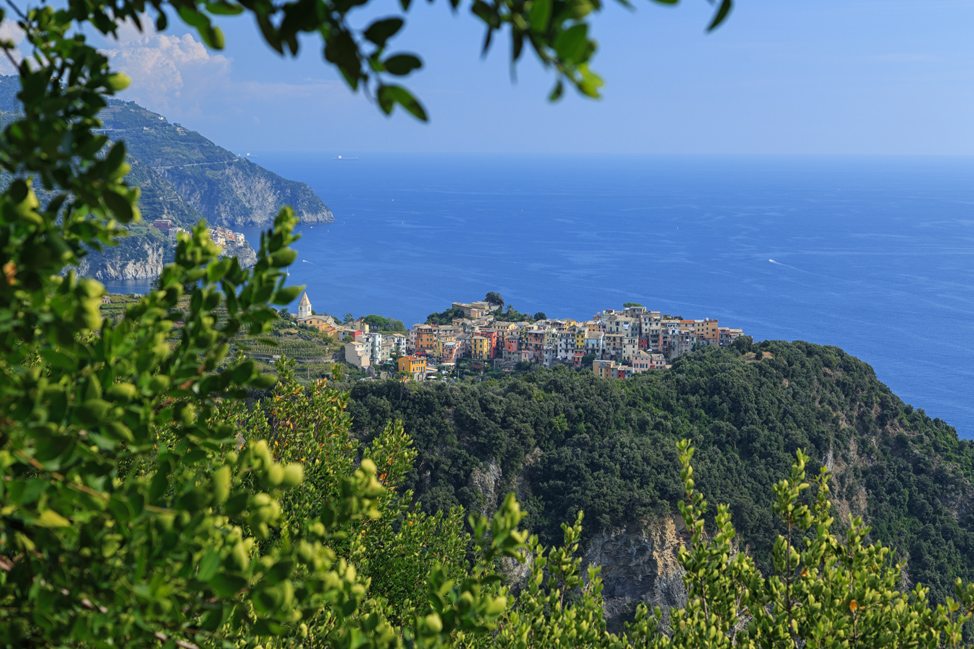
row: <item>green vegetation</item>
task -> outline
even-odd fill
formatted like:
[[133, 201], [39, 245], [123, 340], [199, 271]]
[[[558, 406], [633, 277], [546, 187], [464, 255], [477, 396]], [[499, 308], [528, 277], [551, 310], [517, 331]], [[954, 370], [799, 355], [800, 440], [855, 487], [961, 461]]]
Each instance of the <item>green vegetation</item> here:
[[627, 302], [623, 304], [624, 309], [625, 308], [634, 307], [642, 307], [645, 306], [639, 303], [631, 302]]
[[828, 462], [834, 467], [839, 510], [863, 515], [873, 528], [873, 536], [909, 558], [909, 578], [931, 588], [939, 601], [952, 592], [954, 577], [974, 580], [974, 519], [971, 515], [974, 446], [945, 424], [905, 405], [875, 378], [871, 367], [835, 348], [799, 343], [766, 342], [756, 346], [766, 354], [762, 362], [747, 362], [739, 349], [706, 348], [676, 359], [671, 370], [643, 374], [626, 381], [602, 380], [588, 372], [538, 371], [508, 379], [471, 384], [411, 386], [403, 398], [393, 384], [365, 383], [353, 387], [351, 410], [358, 434], [367, 439], [391, 419], [402, 419], [415, 441], [425, 476], [416, 471], [407, 481], [427, 511], [479, 505], [483, 496], [469, 486], [474, 469], [495, 462], [504, 474], [499, 494], [520, 485], [529, 528], [548, 544], [558, 541], [561, 523], [586, 511], [585, 539], [628, 523], [674, 512], [681, 493], [674, 452], [676, 440], [686, 437], [696, 445], [700, 487], [709, 499], [729, 504], [734, 523], [761, 569], [770, 569], [773, 544], [779, 532], [766, 494], [789, 467], [795, 450], [805, 448], [816, 466]]
[[441, 325], [439, 326], [452, 324], [454, 319], [464, 319], [464, 313], [462, 309], [457, 307], [452, 307], [442, 312], [429, 314], [426, 320], [426, 324]]
[[364, 322], [369, 325], [371, 331], [385, 333], [406, 333], [407, 329], [402, 321], [383, 317], [376, 315], [370, 315], [363, 318]]
[[[79, 33], [86, 25], [107, 35], [124, 19], [146, 20], [144, 3], [69, 2], [68, 9], [32, 8], [19, 22], [33, 53], [18, 69], [25, 114], [4, 119], [0, 167], [13, 178], [0, 197], [0, 644], [6, 647], [357, 648], [626, 647], [957, 646], [974, 605], [972, 587], [956, 582], [956, 598], [933, 610], [919, 587], [910, 596], [896, 590], [901, 576], [882, 547], [862, 544], [868, 530], [853, 520], [842, 545], [831, 533], [826, 475], [821, 474], [815, 500], [803, 495], [805, 454], [784, 467], [792, 446], [801, 445], [847, 463], [837, 482], [876, 479], [869, 516], [906, 545], [938, 562], [943, 575], [967, 570], [969, 509], [945, 510], [941, 496], [966, 493], [972, 454], [943, 423], [902, 406], [862, 364], [832, 348], [765, 343], [761, 362], [743, 362], [738, 350], [710, 350], [679, 359], [673, 371], [620, 385], [563, 371], [481, 386], [416, 387], [394, 382], [423, 439], [418, 453], [399, 423], [369, 424], [363, 443], [354, 436], [345, 393], [296, 382], [296, 364], [280, 361], [277, 378], [261, 373], [255, 361], [229, 355], [235, 340], [289, 335], [277, 309], [296, 300], [302, 287], [284, 287], [297, 218], [284, 208], [264, 235], [252, 270], [221, 256], [200, 225], [182, 236], [154, 291], [103, 318], [100, 283], [64, 272], [90, 249], [111, 245], [139, 220], [138, 192], [123, 181], [130, 168], [124, 147], [96, 131], [106, 98], [129, 83]], [[545, 448], [534, 479], [541, 499], [606, 492], [606, 507], [595, 501], [597, 524], [614, 521], [623, 488], [634, 475], [646, 485], [680, 461], [683, 470], [673, 487], [692, 538], [681, 554], [688, 605], [671, 611], [669, 632], [644, 607], [622, 637], [606, 632], [598, 569], [580, 574], [581, 513], [561, 528], [564, 547], [545, 548], [519, 526], [525, 514], [509, 494], [490, 519], [451, 508], [428, 514], [412, 506], [417, 473], [441, 462], [440, 501], [457, 469], [442, 462], [496, 458], [509, 474], [537, 443]], [[406, 89], [382, 81], [418, 67], [412, 55], [381, 56], [402, 20], [383, 18], [353, 37], [347, 5], [256, 2], [178, 5], [178, 15], [213, 48], [223, 44], [210, 14], [253, 12], [269, 45], [296, 54], [299, 32], [320, 32], [326, 57], [353, 88], [370, 85], [381, 109], [425, 114]], [[593, 6], [473, 5], [491, 32], [510, 25], [516, 61], [525, 42], [565, 81], [594, 96], [599, 82], [587, 65], [595, 48], [583, 19]], [[774, 540], [765, 577], [746, 553], [735, 552], [730, 507], [718, 510], [713, 536], [704, 535], [707, 507], [695, 484], [685, 435], [711, 449], [700, 466], [711, 491], [771, 486], [783, 533]], [[530, 577], [514, 598], [498, 567], [524, 561], [531, 551]], [[667, 504], [670, 493], [646, 491], [625, 503], [633, 514]], [[548, 512], [577, 505], [532, 503], [534, 522], [550, 538]], [[159, 30], [167, 21], [166, 3], [154, 5]], [[440, 418], [449, 399], [457, 399], [452, 420]], [[731, 3], [722, 0], [712, 26], [723, 20]], [[441, 435], [442, 457], [430, 455], [434, 435]], [[769, 489], [751, 503], [758, 518]], [[54, 194], [42, 204], [32, 184]], [[755, 530], [771, 528], [734, 515]]]
[[537, 318], [534, 318], [529, 314], [518, 312], [512, 305], [508, 304], [505, 311], [499, 309], [493, 312], [495, 320], [503, 322], [532, 322]]

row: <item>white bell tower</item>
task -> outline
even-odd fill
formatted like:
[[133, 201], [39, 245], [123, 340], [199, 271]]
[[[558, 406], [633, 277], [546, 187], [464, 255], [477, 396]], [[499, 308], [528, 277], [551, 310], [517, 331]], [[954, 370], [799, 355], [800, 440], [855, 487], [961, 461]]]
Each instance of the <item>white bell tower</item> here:
[[312, 313], [312, 307], [306, 291], [304, 292], [299, 303], [297, 319], [300, 320], [304, 320], [311, 317]]

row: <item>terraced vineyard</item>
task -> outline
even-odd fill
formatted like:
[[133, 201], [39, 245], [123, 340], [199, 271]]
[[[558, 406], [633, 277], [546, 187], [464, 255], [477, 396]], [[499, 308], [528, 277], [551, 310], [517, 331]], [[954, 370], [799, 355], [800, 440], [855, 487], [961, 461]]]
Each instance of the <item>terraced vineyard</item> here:
[[301, 361], [323, 361], [331, 359], [333, 352], [332, 346], [323, 341], [303, 339], [297, 336], [282, 336], [276, 346], [264, 343], [252, 338], [243, 338], [237, 341], [237, 347], [246, 354], [258, 357], [285, 356]]
[[[296, 326], [292, 316], [285, 316], [274, 324], [274, 330], [260, 340], [249, 336], [242, 336], [235, 340], [236, 349], [257, 360], [270, 361], [279, 356], [286, 356], [294, 359], [303, 364], [311, 364], [320, 372], [328, 371], [333, 361], [333, 356], [340, 348], [340, 344], [321, 333], [314, 330]], [[128, 294], [110, 294], [108, 304], [101, 305], [101, 312], [104, 317], [119, 320], [127, 308], [139, 299]], [[173, 330], [169, 340], [170, 344], [177, 344], [179, 339], [179, 322]], [[180, 307], [188, 308], [188, 298], [181, 302]], [[219, 321], [226, 315], [217, 310], [216, 315]], [[277, 345], [270, 344], [265, 341], [275, 341]]]

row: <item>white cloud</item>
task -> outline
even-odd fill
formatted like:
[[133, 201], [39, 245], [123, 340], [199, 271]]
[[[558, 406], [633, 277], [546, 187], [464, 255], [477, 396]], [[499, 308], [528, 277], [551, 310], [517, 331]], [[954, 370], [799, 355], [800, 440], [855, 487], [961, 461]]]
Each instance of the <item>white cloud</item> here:
[[146, 33], [140, 32], [129, 22], [119, 30], [118, 39], [102, 50], [109, 57], [112, 68], [125, 72], [132, 78], [132, 84], [119, 97], [136, 102], [171, 119], [211, 123], [256, 117], [255, 112], [266, 111], [268, 105], [280, 106], [282, 102], [295, 101], [308, 105], [324, 106], [348, 94], [339, 82], [305, 78], [299, 82], [276, 81], [264, 83], [232, 75], [234, 58], [208, 50], [192, 33], [179, 36], [152, 32], [151, 21], [142, 20]]
[[220, 54], [213, 54], [190, 34], [175, 36], [154, 33], [141, 34], [127, 24], [120, 32], [116, 47], [104, 49], [113, 67], [132, 77], [132, 84], [124, 95], [125, 99], [133, 100], [153, 110], [176, 117], [197, 112], [210, 93], [217, 92], [229, 85], [232, 59]]
[[[0, 40], [9, 41], [13, 42], [16, 49], [11, 51], [13, 58], [19, 63], [24, 56], [19, 47], [25, 38], [25, 32], [13, 21], [8, 18], [0, 22]], [[16, 68], [11, 62], [6, 55], [0, 54], [0, 74], [9, 75], [17, 74]]]

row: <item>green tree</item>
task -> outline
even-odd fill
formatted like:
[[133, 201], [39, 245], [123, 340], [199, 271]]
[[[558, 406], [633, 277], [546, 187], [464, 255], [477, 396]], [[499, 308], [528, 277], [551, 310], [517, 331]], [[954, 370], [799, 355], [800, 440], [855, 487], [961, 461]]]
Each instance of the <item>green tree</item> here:
[[546, 320], [547, 318], [546, 314], [543, 312], [536, 312], [533, 316], [533, 320], [537, 321], [542, 320]]
[[499, 305], [499, 308], [503, 309], [504, 301], [500, 294], [495, 292], [488, 292], [485, 297], [485, 301], [491, 304]]
[[[784, 523], [785, 534], [778, 537], [774, 551], [774, 574], [765, 577], [756, 568], [752, 559], [734, 547], [735, 532], [727, 505], [718, 506], [712, 534], [706, 533], [707, 502], [695, 487], [691, 462], [694, 452], [688, 440], [679, 442], [685, 497], [681, 510], [691, 541], [679, 551], [689, 599], [685, 608], [671, 610], [670, 634], [657, 632], [663, 615], [658, 609], [651, 616], [643, 606], [627, 631], [636, 646], [645, 647], [879, 647], [901, 646], [962, 647], [962, 630], [974, 610], [974, 585], [955, 583], [956, 599], [948, 598], [945, 606], [931, 608], [926, 600], [927, 590], [918, 584], [910, 594], [900, 590], [901, 568], [890, 562], [890, 550], [879, 544], [865, 544], [869, 529], [859, 517], [851, 520], [843, 541], [833, 535], [828, 471], [823, 466], [816, 478], [806, 482], [805, 466], [809, 459], [800, 449], [788, 477], [774, 485], [775, 511]], [[810, 504], [801, 494], [814, 485], [814, 499]]]
[[642, 307], [645, 306], [639, 303], [631, 302], [627, 302], [623, 304], [624, 309], [625, 308], [634, 307]]
[[742, 354], [749, 352], [753, 349], [753, 339], [751, 336], [741, 335], [731, 344], [732, 348]]

